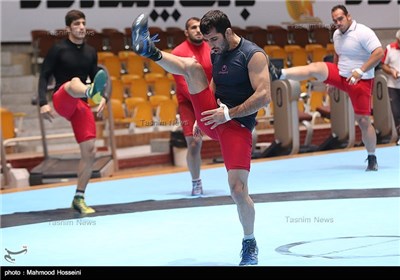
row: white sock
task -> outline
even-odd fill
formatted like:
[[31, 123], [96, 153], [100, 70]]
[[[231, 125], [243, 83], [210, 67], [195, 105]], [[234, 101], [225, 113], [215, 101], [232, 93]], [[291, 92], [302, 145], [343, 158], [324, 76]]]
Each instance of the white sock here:
[[78, 196], [84, 198], [84, 192], [80, 190], [77, 190], [75, 194], [75, 196]]
[[281, 69], [281, 77], [280, 75], [279, 79], [285, 79], [286, 78], [285, 69]]
[[85, 91], [85, 96], [88, 98], [90, 98], [90, 96], [89, 92], [92, 86], [93, 85], [89, 85]]
[[243, 240], [247, 240], [254, 239], [254, 233], [253, 233], [249, 235], [244, 235], [244, 236]]
[[194, 187], [198, 186], [202, 186], [202, 183], [200, 178], [196, 179], [192, 179], [192, 186]]

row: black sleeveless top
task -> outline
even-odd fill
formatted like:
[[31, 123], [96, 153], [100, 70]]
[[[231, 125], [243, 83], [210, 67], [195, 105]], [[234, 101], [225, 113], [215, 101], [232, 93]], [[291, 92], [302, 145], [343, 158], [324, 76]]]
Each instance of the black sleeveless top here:
[[[226, 104], [230, 108], [235, 107], [241, 104], [251, 96], [255, 92], [250, 82], [248, 70], [248, 64], [254, 53], [261, 52], [265, 54], [264, 50], [259, 47], [255, 44], [243, 38], [242, 37], [239, 45], [234, 49], [222, 54], [212, 54], [211, 58], [213, 66], [213, 80], [216, 86], [215, 98], [220, 99], [222, 103]], [[255, 118], [257, 113], [254, 114], [234, 119], [238, 121], [251, 131], [253, 130], [256, 124]]]

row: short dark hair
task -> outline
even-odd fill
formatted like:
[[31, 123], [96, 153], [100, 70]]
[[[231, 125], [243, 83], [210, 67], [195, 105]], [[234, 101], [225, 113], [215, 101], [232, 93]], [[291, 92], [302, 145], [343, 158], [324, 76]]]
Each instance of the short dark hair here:
[[348, 11], [346, 7], [343, 5], [338, 5], [334, 6], [331, 10], [331, 14], [332, 13], [339, 9], [343, 11], [345, 16], [349, 15], [348, 14]]
[[73, 21], [77, 20], [82, 18], [85, 19], [85, 15], [82, 11], [78, 10], [71, 10], [66, 14], [65, 18], [65, 22], [66, 26], [70, 26]]
[[200, 29], [203, 34], [209, 34], [212, 28], [216, 29], [217, 33], [220, 33], [224, 35], [227, 28], [231, 28], [231, 23], [227, 15], [221, 11], [219, 10], [212, 10], [208, 12], [202, 17], [200, 24]]
[[196, 17], [191, 17], [186, 21], [185, 25], [185, 29], [188, 30], [189, 26], [189, 22], [193, 20], [196, 21], [200, 22], [200, 18]]

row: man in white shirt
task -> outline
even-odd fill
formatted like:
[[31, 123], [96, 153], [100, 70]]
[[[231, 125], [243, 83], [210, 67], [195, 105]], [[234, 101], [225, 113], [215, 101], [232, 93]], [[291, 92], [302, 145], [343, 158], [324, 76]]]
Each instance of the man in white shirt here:
[[375, 153], [377, 140], [375, 130], [372, 125], [370, 117], [371, 113], [371, 100], [375, 67], [380, 61], [384, 55], [384, 51], [380, 42], [373, 30], [368, 27], [353, 20], [347, 9], [344, 5], [337, 5], [332, 8], [331, 13], [332, 19], [337, 28], [333, 35], [335, 50], [334, 59], [333, 63], [327, 62], [317, 62], [304, 66], [282, 69], [282, 74], [279, 79], [305, 80], [312, 77], [327, 84], [331, 85], [347, 93], [351, 101], [355, 114], [355, 118], [361, 130], [362, 136], [362, 140], [368, 153], [368, 166], [366, 171], [378, 171], [378, 166]]
[[391, 106], [393, 116], [397, 132], [399, 139], [397, 143], [400, 146], [400, 30], [398, 30], [396, 34], [396, 41], [393, 42], [387, 45], [385, 52], [384, 58], [382, 60], [382, 70], [387, 74], [388, 80], [387, 84], [388, 88]]

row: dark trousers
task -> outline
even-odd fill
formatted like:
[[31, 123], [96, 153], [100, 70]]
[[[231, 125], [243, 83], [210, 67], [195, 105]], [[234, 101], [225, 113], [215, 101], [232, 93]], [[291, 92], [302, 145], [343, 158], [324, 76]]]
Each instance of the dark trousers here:
[[392, 112], [394, 119], [395, 125], [399, 136], [400, 134], [400, 88], [389, 88], [391, 87], [388, 88], [390, 100]]

